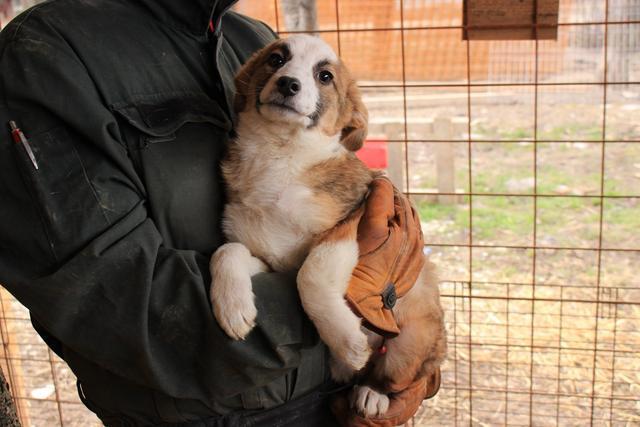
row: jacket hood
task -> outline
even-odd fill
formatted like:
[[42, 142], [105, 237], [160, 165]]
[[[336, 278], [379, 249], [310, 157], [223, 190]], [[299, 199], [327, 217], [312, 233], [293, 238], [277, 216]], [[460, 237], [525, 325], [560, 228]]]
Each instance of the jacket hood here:
[[158, 19], [170, 25], [198, 36], [206, 34], [210, 21], [213, 21], [216, 30], [224, 13], [239, 0], [184, 0], [180, 1], [172, 0], [136, 0], [145, 7]]

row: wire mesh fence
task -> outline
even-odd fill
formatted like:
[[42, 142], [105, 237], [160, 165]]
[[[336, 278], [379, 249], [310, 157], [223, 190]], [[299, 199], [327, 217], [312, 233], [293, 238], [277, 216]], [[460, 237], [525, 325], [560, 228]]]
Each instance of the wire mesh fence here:
[[[640, 425], [640, 278], [636, 272], [640, 256], [640, 0], [560, 0], [557, 40], [463, 40], [463, 0], [325, 0], [316, 2], [313, 15], [293, 20], [290, 14], [301, 13], [290, 0], [240, 0], [235, 9], [262, 20], [283, 35], [309, 31], [329, 41], [358, 78], [370, 113], [370, 138], [385, 144], [387, 170], [396, 185], [412, 197], [420, 212], [429, 252], [440, 270], [450, 352], [443, 368], [443, 387], [437, 397], [425, 403], [411, 425]], [[98, 422], [77, 400], [73, 374], [32, 333], [27, 312], [3, 292], [1, 336], [4, 344], [0, 362], [11, 383], [23, 419], [30, 425], [91, 425]]]

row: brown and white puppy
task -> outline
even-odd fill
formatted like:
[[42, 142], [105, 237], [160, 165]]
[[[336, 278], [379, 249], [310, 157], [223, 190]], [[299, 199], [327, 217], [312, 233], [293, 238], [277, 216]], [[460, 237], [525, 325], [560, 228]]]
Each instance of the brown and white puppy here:
[[[234, 107], [238, 115], [237, 134], [231, 143], [222, 171], [228, 190], [228, 203], [224, 210], [223, 228], [229, 242], [218, 249], [211, 258], [212, 284], [210, 294], [214, 314], [221, 327], [234, 339], [242, 339], [254, 328], [256, 313], [250, 276], [269, 270], [282, 271], [299, 269], [298, 287], [303, 305], [333, 355], [332, 374], [339, 380], [345, 380], [364, 367], [369, 359], [376, 336], [362, 329], [360, 320], [346, 304], [344, 297], [351, 274], [358, 260], [358, 245], [353, 235], [340, 240], [316, 244], [317, 237], [335, 226], [361, 204], [376, 173], [368, 169], [354, 154], [362, 145], [366, 136], [368, 115], [356, 83], [345, 66], [328, 45], [318, 38], [304, 34], [274, 42], [257, 53], [242, 68], [236, 78], [237, 93]], [[444, 352], [441, 315], [436, 284], [429, 269], [425, 269], [417, 285], [395, 305], [400, 326], [404, 323], [402, 309], [434, 313], [436, 332], [413, 330], [408, 323], [399, 337], [388, 342], [389, 354], [371, 370], [378, 379], [387, 381], [400, 371], [413, 370], [417, 376], [427, 358], [439, 365]], [[387, 396], [363, 385], [353, 395], [354, 403], [364, 415], [383, 414], [389, 405]], [[437, 347], [437, 356], [422, 354]], [[395, 352], [393, 346], [403, 347]]]

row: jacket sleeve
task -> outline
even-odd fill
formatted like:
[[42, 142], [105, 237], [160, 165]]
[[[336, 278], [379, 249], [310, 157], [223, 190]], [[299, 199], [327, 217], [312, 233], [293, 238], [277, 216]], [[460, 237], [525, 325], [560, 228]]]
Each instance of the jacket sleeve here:
[[99, 92], [83, 65], [67, 47], [25, 37], [0, 45], [0, 122], [3, 126], [14, 119], [28, 137], [38, 163], [36, 170], [22, 145], [12, 141], [8, 126], [0, 134], [0, 281], [31, 313], [33, 318], [64, 347], [121, 377], [178, 398], [213, 399], [263, 385], [298, 366], [305, 339], [316, 336], [299, 303], [293, 274], [264, 274], [253, 280], [259, 314], [256, 328], [244, 342], [231, 341], [216, 324], [208, 300], [208, 254], [166, 248], [154, 222], [149, 218], [140, 185], [120, 138], [117, 122], [100, 98]]

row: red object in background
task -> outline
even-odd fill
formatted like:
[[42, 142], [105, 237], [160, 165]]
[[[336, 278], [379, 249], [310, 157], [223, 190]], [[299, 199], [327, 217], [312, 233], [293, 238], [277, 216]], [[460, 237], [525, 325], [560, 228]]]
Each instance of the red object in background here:
[[362, 149], [356, 152], [357, 157], [365, 163], [369, 168], [378, 169], [386, 169], [388, 164], [388, 160], [387, 137], [374, 137], [366, 140]]

